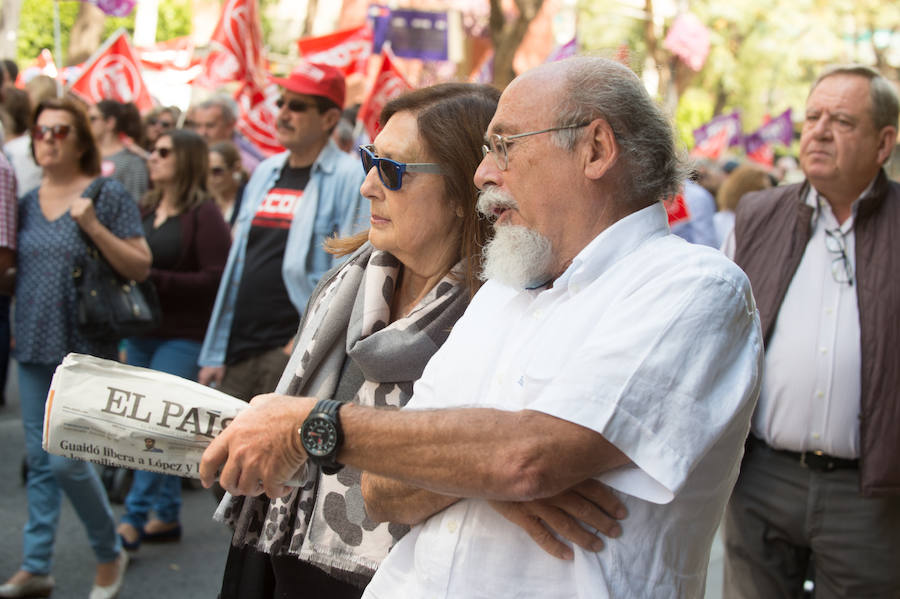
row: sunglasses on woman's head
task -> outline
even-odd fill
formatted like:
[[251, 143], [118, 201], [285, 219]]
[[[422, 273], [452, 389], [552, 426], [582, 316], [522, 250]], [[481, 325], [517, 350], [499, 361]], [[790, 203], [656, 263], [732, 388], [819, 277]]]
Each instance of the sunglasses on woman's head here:
[[359, 152], [364, 170], [367, 174], [375, 166], [381, 181], [389, 190], [397, 191], [402, 187], [403, 172], [414, 172], [438, 174], [444, 174], [441, 166], [436, 163], [403, 163], [389, 159], [375, 156], [373, 144], [359, 146]]
[[275, 104], [278, 109], [282, 108], [286, 105], [291, 112], [302, 113], [314, 106], [314, 104], [295, 99], [288, 101], [282, 97], [277, 100]]
[[62, 140], [66, 138], [71, 131], [71, 125], [58, 124], [53, 126], [39, 125], [35, 125], [32, 130], [32, 139], [44, 141], [49, 133], [53, 138], [57, 140]]
[[165, 159], [170, 155], [173, 150], [172, 148], [164, 147], [155, 147], [150, 153], [156, 153], [160, 158]]

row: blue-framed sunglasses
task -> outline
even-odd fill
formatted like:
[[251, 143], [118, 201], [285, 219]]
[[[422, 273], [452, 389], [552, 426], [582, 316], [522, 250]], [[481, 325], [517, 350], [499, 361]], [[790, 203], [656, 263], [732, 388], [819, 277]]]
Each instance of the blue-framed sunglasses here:
[[374, 153], [374, 146], [369, 144], [359, 146], [359, 152], [364, 170], [367, 174], [373, 167], [377, 167], [377, 172], [382, 183], [390, 190], [399, 190], [402, 186], [402, 180], [404, 172], [413, 172], [439, 174], [443, 174], [443, 170], [438, 163], [404, 163], [385, 158], [377, 157]]

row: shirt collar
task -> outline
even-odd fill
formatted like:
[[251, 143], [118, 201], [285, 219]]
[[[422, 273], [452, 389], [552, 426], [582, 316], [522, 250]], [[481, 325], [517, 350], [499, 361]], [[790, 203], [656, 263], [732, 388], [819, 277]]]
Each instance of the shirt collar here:
[[667, 214], [662, 202], [656, 202], [619, 220], [603, 231], [578, 253], [569, 266], [553, 283], [553, 287], [561, 289], [569, 287], [579, 288], [591, 281], [598, 278], [623, 257], [629, 254], [649, 240], [669, 234]]
[[[805, 201], [807, 205], [813, 208], [813, 223], [817, 222], [821, 212], [826, 209], [831, 213], [830, 205], [815, 187], [810, 183], [808, 192]], [[844, 224], [840, 226], [841, 230], [848, 230], [852, 228], [852, 223], [855, 221], [860, 202], [868, 198], [873, 192], [876, 182], [878, 179], [878, 173], [876, 175], [851, 206], [851, 216]]]

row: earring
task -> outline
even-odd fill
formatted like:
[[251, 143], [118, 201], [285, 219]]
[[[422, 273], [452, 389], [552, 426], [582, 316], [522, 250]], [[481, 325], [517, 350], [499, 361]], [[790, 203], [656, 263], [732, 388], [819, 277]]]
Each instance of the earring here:
[[455, 212], [457, 217], [462, 218], [465, 216], [464, 210], [461, 206], [457, 205], [456, 208]]

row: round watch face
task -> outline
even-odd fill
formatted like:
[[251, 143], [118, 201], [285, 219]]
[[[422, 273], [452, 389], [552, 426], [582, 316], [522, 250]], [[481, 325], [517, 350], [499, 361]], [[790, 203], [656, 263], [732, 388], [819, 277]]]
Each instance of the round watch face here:
[[314, 418], [305, 422], [301, 429], [301, 441], [304, 448], [310, 455], [321, 457], [326, 456], [335, 451], [338, 441], [338, 434], [334, 423], [329, 420], [322, 418]]

